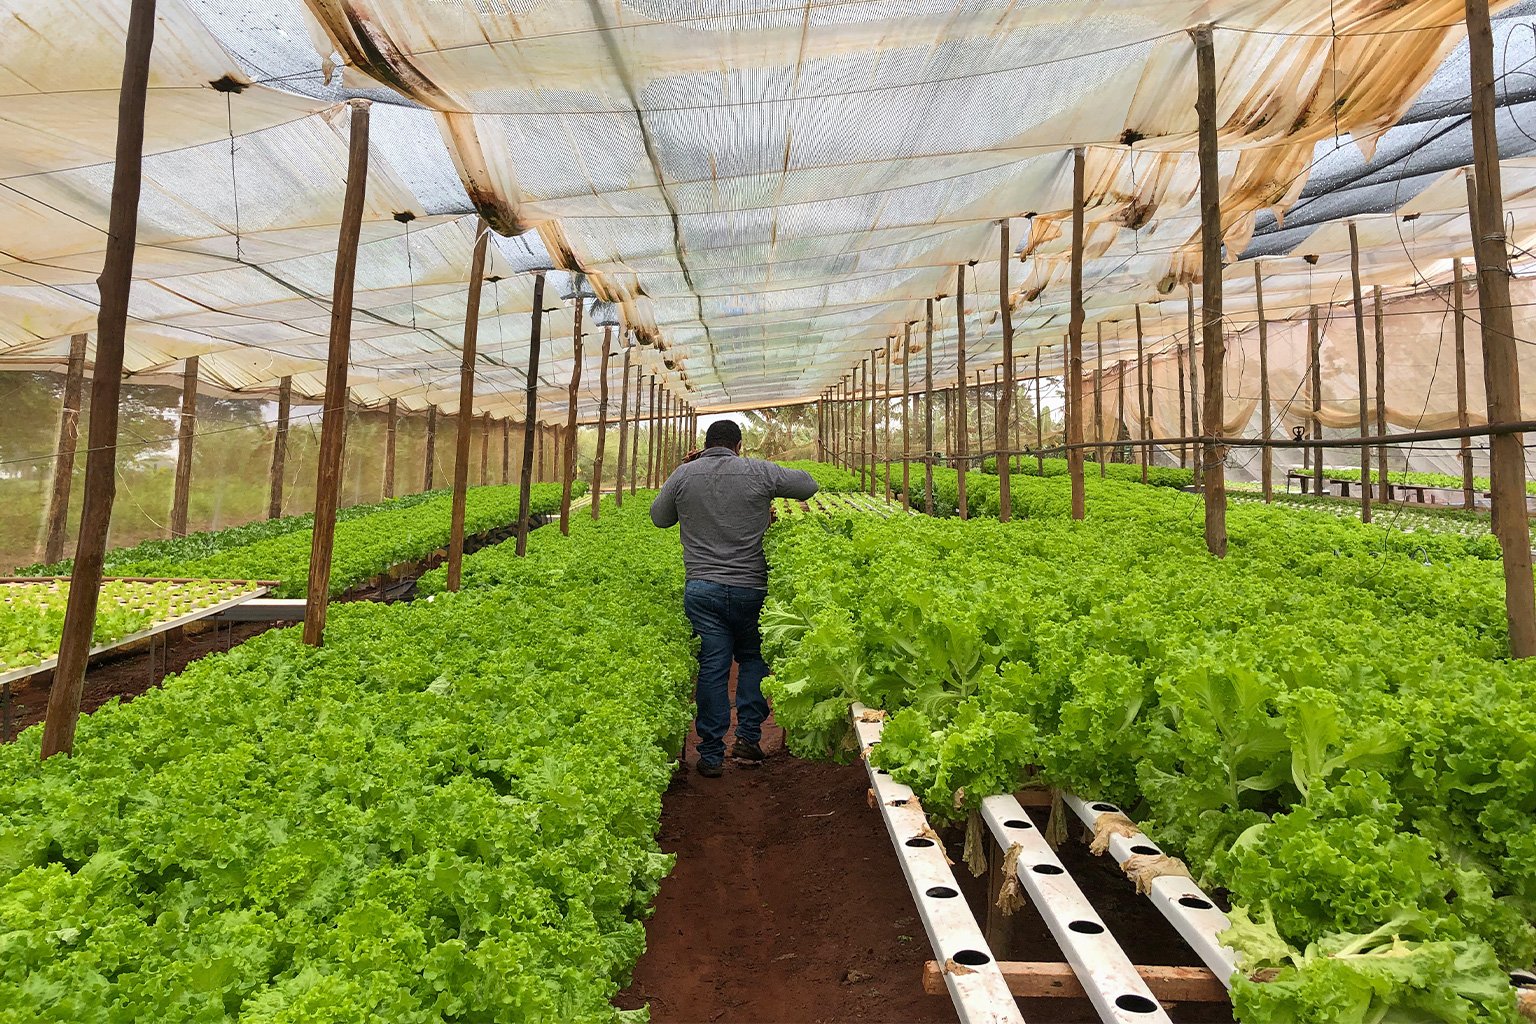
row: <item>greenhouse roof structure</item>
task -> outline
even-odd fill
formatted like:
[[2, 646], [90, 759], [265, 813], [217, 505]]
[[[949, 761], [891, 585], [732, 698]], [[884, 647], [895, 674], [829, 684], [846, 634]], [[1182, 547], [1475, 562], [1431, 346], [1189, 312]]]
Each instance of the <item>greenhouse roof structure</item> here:
[[[125, 368], [131, 379], [172, 379], [194, 354], [205, 389], [262, 395], [289, 376], [299, 396], [321, 395], [348, 135], [347, 100], [372, 100], [371, 152], [352, 329], [349, 397], [362, 404], [455, 410], [468, 269], [478, 215], [492, 227], [476, 374], [476, 409], [503, 417], [521, 408], [535, 272], [547, 270], [543, 419], [564, 413], [576, 295], [587, 304], [587, 337], [606, 324], [695, 409], [724, 410], [811, 401], [924, 315], [924, 300], [954, 295], [956, 267], [973, 266], [965, 311], [970, 364], [988, 367], [999, 359], [999, 223], [1010, 223], [1008, 292], [1020, 354], [1047, 345], [1044, 366], [1058, 373], [1067, 313], [1073, 149], [1085, 149], [1087, 320], [1122, 342], [1139, 306], [1149, 339], [1174, 339], [1186, 328], [1186, 288], [1199, 300], [1200, 256], [1193, 25], [1214, 25], [1229, 322], [1251, 317], [1256, 259], [1272, 318], [1338, 298], [1350, 264], [1345, 220], [1358, 224], [1366, 283], [1413, 290], [1470, 253], [1464, 170], [1471, 162], [1462, 0], [1215, 0], [1023, 2], [1015, 0], [624, 0], [600, 5], [544, 0], [414, 3], [403, 0], [165, 0], [160, 5], [148, 101], [143, 194]], [[112, 151], [127, 2], [8, 0], [0, 72], [0, 366], [61, 365], [73, 334], [93, 330], [111, 190]], [[1526, 212], [1536, 200], [1536, 3], [1495, 4], [1505, 199], [1516, 253], [1535, 244]], [[954, 378], [955, 303], [938, 302], [936, 374]], [[583, 419], [596, 416], [597, 380], [589, 373], [580, 396]]]

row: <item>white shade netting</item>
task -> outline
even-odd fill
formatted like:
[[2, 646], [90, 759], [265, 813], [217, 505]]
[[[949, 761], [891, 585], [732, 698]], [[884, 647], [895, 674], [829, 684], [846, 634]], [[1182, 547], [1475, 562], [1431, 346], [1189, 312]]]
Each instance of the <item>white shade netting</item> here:
[[[287, 375], [300, 396], [321, 396], [348, 131], [347, 98], [372, 99], [370, 165], [352, 325], [350, 399], [456, 412], [469, 256], [478, 215], [496, 231], [481, 314], [474, 411], [521, 418], [536, 271], [546, 271], [541, 419], [561, 420], [572, 367], [574, 303], [587, 303], [580, 416], [595, 418], [603, 324], [640, 367], [702, 409], [725, 410], [812, 400], [921, 317], [925, 298], [954, 295], [956, 267], [967, 263], [968, 361], [979, 369], [999, 359], [999, 222], [1012, 230], [1008, 290], [1020, 357], [1061, 341], [1067, 318], [1073, 147], [1085, 147], [1087, 339], [1101, 322], [1121, 359], [1136, 306], [1158, 351], [1185, 329], [1184, 290], [1200, 291], [1192, 26], [1215, 24], [1228, 317], [1235, 332], [1253, 309], [1251, 255], [1258, 255], [1270, 319], [1348, 298], [1348, 246], [1342, 219], [1306, 197], [1308, 182], [1354, 160], [1376, 190], [1348, 211], [1361, 235], [1365, 283], [1401, 293], [1445, 277], [1451, 257], [1470, 255], [1462, 158], [1431, 146], [1447, 118], [1464, 120], [1467, 73], [1461, 0], [1384, 4], [1376, 0], [1170, 0], [1161, 3], [988, 0], [680, 0], [417, 2], [402, 0], [160, 0], [147, 114], [145, 176], [125, 370], [134, 379], [172, 381], [192, 354], [210, 391], [267, 394]], [[74, 333], [94, 331], [128, 0], [2, 0], [6, 41], [0, 65], [0, 367], [58, 366]], [[1522, 4], [1496, 4], [1502, 77], [1513, 81], [1534, 49]], [[1536, 165], [1509, 161], [1504, 182], [1514, 245], [1528, 247]], [[936, 382], [954, 379], [954, 302], [938, 302]], [[1421, 339], [1393, 321], [1393, 350]], [[610, 364], [613, 400], [622, 360]]]

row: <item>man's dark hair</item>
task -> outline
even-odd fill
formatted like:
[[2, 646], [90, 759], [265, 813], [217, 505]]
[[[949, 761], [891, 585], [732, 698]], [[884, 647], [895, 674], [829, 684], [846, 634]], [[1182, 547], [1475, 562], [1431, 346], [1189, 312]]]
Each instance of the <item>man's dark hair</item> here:
[[743, 437], [741, 429], [736, 422], [727, 419], [714, 422], [707, 429], [704, 444], [704, 448], [723, 447], [734, 449], [741, 444]]

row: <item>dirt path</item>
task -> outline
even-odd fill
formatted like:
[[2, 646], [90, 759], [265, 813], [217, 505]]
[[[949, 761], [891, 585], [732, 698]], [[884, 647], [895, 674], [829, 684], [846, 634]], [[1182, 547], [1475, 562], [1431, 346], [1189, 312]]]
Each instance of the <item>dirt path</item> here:
[[[616, 1003], [625, 1009], [650, 1004], [654, 1024], [841, 1024], [847, 1022], [926, 1024], [957, 1020], [948, 996], [925, 995], [919, 974], [932, 953], [881, 819], [866, 803], [867, 781], [862, 765], [840, 766], [797, 759], [782, 748], [782, 731], [769, 719], [762, 743], [770, 758], [759, 768], [728, 767], [720, 780], [682, 772], [664, 798], [660, 842], [679, 858], [673, 873], [663, 884], [647, 929], [648, 949]], [[1195, 966], [1194, 954], [1145, 899], [1138, 897], [1108, 857], [1093, 857], [1076, 838], [1062, 846], [1062, 859], [1136, 963]], [[1038, 913], [1027, 907], [1012, 918], [1004, 959], [1061, 962], [1065, 959]], [[1025, 1020], [1057, 1024], [1088, 1024], [1099, 1019], [1086, 999], [1021, 999]], [[946, 830], [960, 888], [980, 920], [985, 918], [986, 880], [972, 877], [962, 864], [963, 829]], [[1232, 1021], [1225, 1003], [1168, 1005], [1175, 1024]], [[684, 759], [693, 764], [693, 736]], [[1044, 811], [1029, 811], [1044, 826]]]
[[762, 744], [770, 759], [758, 769], [728, 765], [723, 779], [705, 779], [691, 772], [680, 776], [665, 797], [660, 843], [679, 858], [673, 874], [664, 882], [647, 930], [648, 948], [618, 1004], [628, 1009], [650, 1003], [654, 1024], [828, 1024], [865, 1021], [886, 1024], [935, 1024], [957, 1020], [947, 997], [924, 994], [919, 976], [930, 950], [880, 819], [865, 805], [867, 782], [862, 768], [801, 761], [782, 750], [782, 733], [770, 720]]

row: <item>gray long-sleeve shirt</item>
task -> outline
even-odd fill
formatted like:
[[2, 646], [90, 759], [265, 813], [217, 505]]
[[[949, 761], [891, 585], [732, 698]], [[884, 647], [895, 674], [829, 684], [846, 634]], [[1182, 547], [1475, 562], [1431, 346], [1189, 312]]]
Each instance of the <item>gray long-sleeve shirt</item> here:
[[716, 447], [705, 450], [698, 458], [677, 468], [668, 478], [649, 509], [654, 525], [665, 529], [679, 523], [687, 579], [762, 589], [767, 587], [768, 569], [761, 540], [770, 524], [771, 501], [776, 497], [807, 499], [819, 489], [810, 474], [768, 462], [739, 457], [728, 448]]

